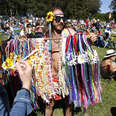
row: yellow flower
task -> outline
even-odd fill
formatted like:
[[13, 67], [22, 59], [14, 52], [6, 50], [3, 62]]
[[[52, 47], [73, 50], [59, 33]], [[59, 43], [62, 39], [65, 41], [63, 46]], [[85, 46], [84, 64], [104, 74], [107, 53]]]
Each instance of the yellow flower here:
[[20, 61], [21, 57], [19, 54], [16, 60], [16, 62]]
[[32, 62], [29, 58], [27, 61], [28, 62], [30, 66], [32, 66]]
[[10, 61], [10, 60], [9, 56], [6, 60], [6, 65], [9, 65]]
[[10, 56], [13, 56], [13, 52], [10, 52]]
[[2, 65], [3, 68], [6, 69], [7, 69], [13, 65], [13, 62], [12, 53], [10, 57], [11, 58], [7, 57], [6, 60]]
[[2, 65], [3, 68], [6, 69], [7, 69], [6, 63], [5, 61]]
[[33, 58], [34, 60], [34, 55], [30, 56], [31, 61]]
[[47, 13], [46, 20], [47, 23], [52, 22], [54, 18], [54, 15], [52, 11], [51, 11]]

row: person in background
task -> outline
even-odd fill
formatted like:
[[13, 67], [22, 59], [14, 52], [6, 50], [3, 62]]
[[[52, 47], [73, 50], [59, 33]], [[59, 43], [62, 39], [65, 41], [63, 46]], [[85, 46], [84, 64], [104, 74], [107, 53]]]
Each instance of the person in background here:
[[100, 47], [105, 47], [106, 45], [106, 43], [102, 34], [100, 30], [98, 30], [97, 33], [97, 40], [94, 44], [95, 46]]
[[85, 22], [86, 23], [86, 27], [88, 30], [89, 24], [89, 18], [87, 18]]
[[110, 36], [112, 32], [110, 25], [108, 24], [105, 30], [105, 40], [111, 40], [111, 37]]
[[116, 52], [112, 49], [110, 49], [106, 51], [106, 56], [105, 54], [104, 58], [101, 63], [101, 75], [105, 78], [116, 78]]
[[26, 30], [26, 34], [27, 38], [32, 38], [33, 37], [32, 30], [32, 25], [31, 24], [27, 24]]
[[30, 65], [25, 61], [20, 61], [20, 62], [16, 64], [16, 72], [17, 70], [20, 76], [20, 78], [22, 82], [22, 89], [18, 91], [13, 103], [11, 110], [9, 107], [8, 95], [5, 89], [0, 82], [0, 116], [25, 116], [29, 115], [32, 111], [31, 101], [30, 96], [30, 91], [29, 93], [30, 89], [32, 80], [32, 69]]
[[43, 30], [44, 26], [42, 25], [37, 25], [35, 29], [35, 38], [39, 38], [43, 37]]

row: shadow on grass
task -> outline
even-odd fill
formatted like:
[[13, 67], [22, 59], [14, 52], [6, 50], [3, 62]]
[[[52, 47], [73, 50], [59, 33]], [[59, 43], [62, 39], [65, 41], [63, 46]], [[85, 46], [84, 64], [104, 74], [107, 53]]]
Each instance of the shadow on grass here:
[[112, 116], [116, 116], [116, 107], [112, 107], [111, 110], [111, 112]]

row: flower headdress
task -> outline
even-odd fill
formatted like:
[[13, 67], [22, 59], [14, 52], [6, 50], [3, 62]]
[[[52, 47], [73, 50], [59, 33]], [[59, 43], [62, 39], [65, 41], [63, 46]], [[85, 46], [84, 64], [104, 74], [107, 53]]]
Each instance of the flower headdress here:
[[52, 11], [49, 11], [47, 14], [46, 18], [46, 22], [49, 23], [53, 21], [54, 17], [54, 15]]
[[[51, 51], [51, 39], [50, 41], [51, 35], [51, 22], [53, 21], [54, 17], [54, 15], [52, 11], [49, 11], [47, 14], [46, 19], [47, 24], [48, 22], [49, 32], [49, 51]], [[50, 54], [51, 54], [51, 53], [50, 52]]]

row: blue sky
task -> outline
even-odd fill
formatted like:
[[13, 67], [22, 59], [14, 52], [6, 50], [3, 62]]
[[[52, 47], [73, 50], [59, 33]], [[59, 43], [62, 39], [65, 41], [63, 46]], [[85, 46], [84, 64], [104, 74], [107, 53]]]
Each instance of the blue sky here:
[[101, 0], [102, 4], [100, 9], [101, 11], [101, 13], [106, 13], [110, 11], [110, 10], [109, 6], [112, 0]]

